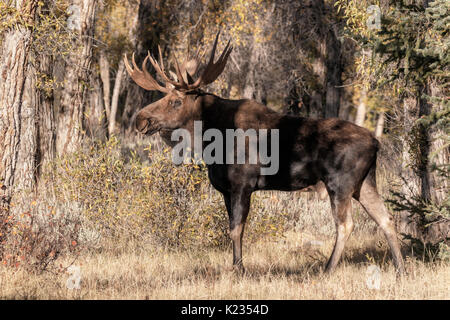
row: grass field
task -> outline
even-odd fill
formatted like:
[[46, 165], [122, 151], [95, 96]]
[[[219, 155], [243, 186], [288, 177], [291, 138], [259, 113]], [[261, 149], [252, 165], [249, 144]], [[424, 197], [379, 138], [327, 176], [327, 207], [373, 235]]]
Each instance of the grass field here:
[[[67, 289], [66, 282], [69, 277], [67, 273], [53, 273], [45, 272], [39, 275], [0, 266], [0, 298], [5, 299], [450, 299], [450, 264], [442, 262], [426, 263], [414, 258], [406, 258], [407, 276], [397, 279], [385, 242], [380, 236], [356, 235], [352, 236], [345, 251], [345, 257], [334, 274], [325, 276], [321, 271], [326, 260], [332, 249], [333, 241], [332, 237], [317, 240], [312, 235], [289, 233], [283, 239], [270, 243], [262, 241], [245, 249], [244, 255], [246, 270], [245, 275], [237, 275], [231, 268], [231, 250], [177, 251], [142, 249], [124, 252], [95, 253], [80, 257], [74, 264], [81, 267], [81, 280], [80, 289]], [[381, 284], [379, 289], [369, 289], [366, 283], [367, 277], [367, 267], [373, 262], [381, 268]]]
[[[114, 158], [108, 145], [89, 162], [83, 158], [78, 167], [69, 168], [67, 172], [86, 172], [65, 180], [79, 198], [89, 200], [87, 204], [98, 203], [99, 212], [92, 211], [97, 219], [88, 224], [91, 235], [83, 241], [66, 223], [72, 220], [58, 219], [58, 215], [70, 217], [86, 214], [78, 203], [55, 199], [41, 191], [38, 205], [32, 203], [31, 210], [37, 214], [46, 212], [42, 241], [32, 253], [35, 258], [51, 249], [64, 248], [54, 237], [55, 233], [66, 232], [65, 242], [71, 243], [72, 237], [80, 241], [78, 256], [71, 254], [61, 255], [47, 271], [37, 273], [9, 264], [0, 263], [0, 299], [446, 299], [450, 299], [450, 262], [438, 260], [430, 262], [404, 248], [407, 275], [397, 279], [386, 240], [380, 230], [357, 203], [353, 201], [353, 214], [355, 229], [348, 242], [341, 262], [334, 274], [326, 275], [321, 272], [334, 246], [335, 226], [330, 211], [329, 199], [322, 201], [314, 194], [269, 191], [260, 193], [254, 198], [249, 218], [258, 229], [248, 227], [244, 235], [244, 264], [247, 272], [241, 276], [232, 269], [231, 241], [225, 236], [225, 243], [205, 250], [204, 242], [199, 242], [206, 232], [218, 233], [221, 228], [208, 222], [223, 223], [212, 215], [215, 210], [227, 219], [222, 198], [204, 180], [199, 192], [197, 186], [191, 194], [179, 194], [187, 184], [181, 180], [192, 172], [182, 167], [173, 168], [162, 177], [157, 161], [152, 166], [130, 167], [104, 174], [103, 165], [110, 168], [122, 158]], [[182, 249], [175, 246], [165, 246], [163, 240], [169, 237], [176, 238], [167, 226], [179, 221], [186, 224], [192, 216], [197, 217], [191, 224], [197, 233], [191, 234], [192, 228], [180, 233]], [[148, 219], [137, 220], [140, 224], [126, 224], [134, 221], [133, 210], [154, 210], [159, 223], [153, 223], [158, 241], [153, 241], [155, 233], [144, 232], [150, 228]], [[130, 243], [114, 238], [96, 238], [101, 234], [95, 230], [109, 218], [115, 223], [107, 225], [125, 237], [134, 235]], [[72, 276], [66, 272], [69, 265], [80, 267], [80, 289], [68, 289], [66, 281]], [[379, 266], [381, 273], [379, 289], [370, 289], [367, 283], [368, 269], [372, 265]], [[379, 190], [388, 190], [391, 178], [380, 169]], [[273, 227], [282, 234], [256, 237], [259, 233]], [[144, 172], [153, 173], [151, 184], [138, 184], [147, 181], [140, 174]], [[104, 191], [104, 181], [115, 180], [114, 188]], [[178, 197], [180, 203], [176, 208], [167, 196]], [[48, 213], [47, 204], [57, 208], [58, 214]], [[272, 220], [281, 213], [287, 213], [286, 220]], [[154, 204], [159, 198], [164, 204], [154, 208], [146, 204]], [[32, 244], [25, 240], [17, 249]], [[53, 185], [63, 185], [64, 180], [59, 179]], [[60, 228], [48, 227], [52, 223], [60, 224]], [[37, 258], [42, 267], [46, 259]], [[91, 171], [96, 172], [95, 179], [91, 178]], [[277, 221], [286, 225], [281, 228]], [[199, 207], [206, 210], [196, 212]], [[79, 196], [78, 190], [85, 190]]]

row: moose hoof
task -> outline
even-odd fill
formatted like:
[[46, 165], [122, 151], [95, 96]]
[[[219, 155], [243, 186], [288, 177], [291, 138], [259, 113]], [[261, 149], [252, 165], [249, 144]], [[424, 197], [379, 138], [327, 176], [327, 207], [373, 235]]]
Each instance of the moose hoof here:
[[233, 265], [233, 273], [235, 273], [237, 275], [241, 275], [245, 274], [245, 269], [243, 265], [241, 264], [237, 265]]

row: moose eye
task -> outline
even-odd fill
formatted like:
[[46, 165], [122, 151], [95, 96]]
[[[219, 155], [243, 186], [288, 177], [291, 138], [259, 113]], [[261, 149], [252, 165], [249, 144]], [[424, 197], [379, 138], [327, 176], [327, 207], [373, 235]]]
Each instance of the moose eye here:
[[176, 108], [180, 107], [182, 103], [180, 99], [179, 101], [178, 99], [176, 100], [171, 103], [174, 108]]

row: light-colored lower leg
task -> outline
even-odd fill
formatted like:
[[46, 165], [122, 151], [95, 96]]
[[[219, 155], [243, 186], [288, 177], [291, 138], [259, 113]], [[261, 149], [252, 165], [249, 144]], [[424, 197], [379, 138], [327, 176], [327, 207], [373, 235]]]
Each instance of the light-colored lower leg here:
[[351, 214], [350, 205], [350, 199], [342, 202], [336, 203], [332, 203], [333, 216], [335, 220], [337, 229], [336, 240], [334, 248], [331, 256], [327, 264], [325, 271], [329, 273], [333, 271], [337, 265], [339, 261], [343, 251], [346, 243], [350, 235], [353, 230], [354, 226]]
[[232, 239], [233, 245], [233, 265], [239, 268], [239, 269], [243, 269], [242, 256], [242, 240], [244, 228], [244, 224], [242, 223], [237, 225], [230, 231], [230, 238]]
[[398, 272], [402, 274], [405, 272], [403, 258], [401, 252], [400, 245], [398, 240], [393, 217], [387, 210], [382, 200], [375, 187], [365, 182], [362, 186], [359, 201], [369, 215], [379, 226], [382, 230], [387, 240], [391, 250], [394, 262]]

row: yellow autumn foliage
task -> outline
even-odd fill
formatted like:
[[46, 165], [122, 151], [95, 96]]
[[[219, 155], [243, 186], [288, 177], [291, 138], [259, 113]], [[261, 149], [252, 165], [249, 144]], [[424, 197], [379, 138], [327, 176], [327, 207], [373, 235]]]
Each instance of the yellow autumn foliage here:
[[[212, 188], [207, 177], [206, 166], [195, 164], [176, 166], [172, 163], [169, 148], [159, 152], [149, 147], [148, 161], [144, 161], [133, 152], [126, 157], [122, 156], [120, 141], [114, 137], [106, 142], [96, 142], [80, 151], [57, 160], [54, 164], [54, 172], [51, 178], [58, 200], [79, 207], [82, 215], [90, 226], [106, 240], [129, 240], [150, 241], [157, 245], [172, 247], [221, 247], [230, 243], [228, 235], [228, 217], [221, 194]], [[245, 238], [249, 241], [256, 241], [263, 237], [271, 236], [276, 237], [283, 233], [287, 227], [287, 215], [282, 213], [270, 213], [261, 202], [265, 195], [255, 195]]]

